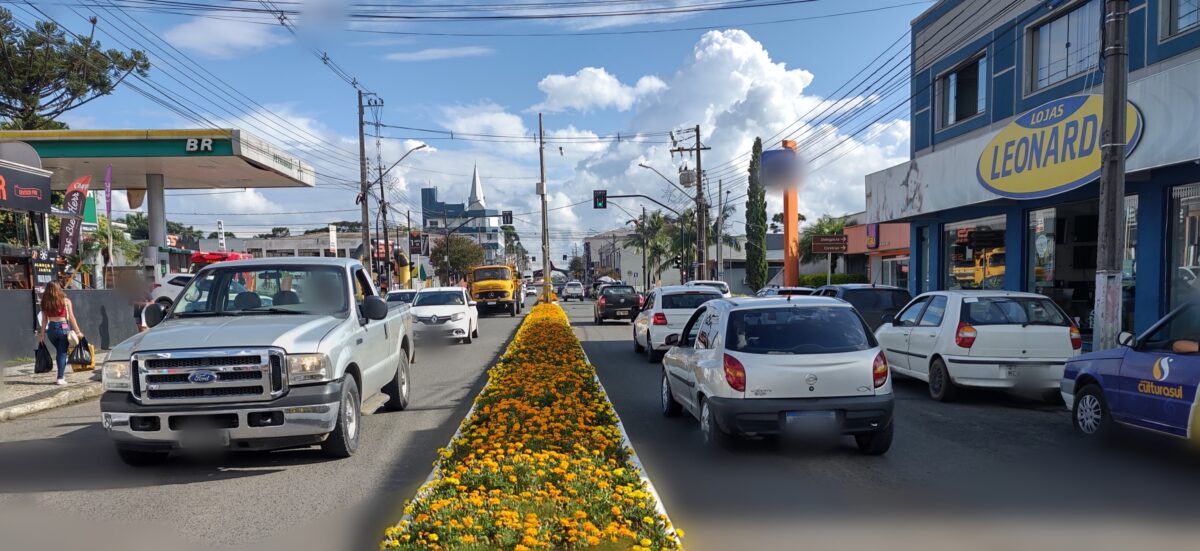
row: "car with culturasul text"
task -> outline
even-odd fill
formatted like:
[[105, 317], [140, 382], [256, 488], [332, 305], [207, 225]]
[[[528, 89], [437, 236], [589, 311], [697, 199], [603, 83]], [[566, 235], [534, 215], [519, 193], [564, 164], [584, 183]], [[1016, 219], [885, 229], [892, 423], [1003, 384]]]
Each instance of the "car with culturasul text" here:
[[327, 455], [338, 458], [350, 457], [359, 449], [361, 405], [383, 394], [388, 409], [403, 410], [410, 400], [409, 365], [415, 358], [409, 305], [389, 307], [358, 260], [331, 258], [271, 258], [222, 262], [199, 271], [169, 309], [155, 303], [147, 307], [146, 319], [151, 328], [113, 347], [102, 369], [103, 393], [100, 405], [103, 426], [115, 442], [118, 454], [129, 465], [160, 463], [172, 452], [278, 449], [318, 444]]
[[1200, 440], [1200, 407], [1197, 390], [1200, 385], [1200, 301], [1190, 301], [1172, 311], [1140, 336], [1122, 332], [1118, 339], [1120, 346], [1075, 357], [1067, 362], [1061, 384], [1062, 397], [1072, 413], [1073, 424], [1078, 433], [1090, 437], [1107, 435], [1119, 427], [1138, 429], [1184, 439]]

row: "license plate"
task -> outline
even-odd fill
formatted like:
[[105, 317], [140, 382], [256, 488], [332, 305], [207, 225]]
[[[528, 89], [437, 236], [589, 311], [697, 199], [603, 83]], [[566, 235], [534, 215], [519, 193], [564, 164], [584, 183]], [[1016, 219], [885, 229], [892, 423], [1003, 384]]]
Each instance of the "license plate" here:
[[832, 434], [838, 432], [838, 420], [836, 412], [830, 411], [809, 411], [804, 412], [785, 412], [785, 431], [790, 434], [798, 436], [816, 436]]
[[1006, 366], [1007, 377], [1012, 378], [1029, 379], [1038, 377], [1043, 375], [1047, 366], [1041, 365], [1033, 364], [1031, 365]]
[[488, 301], [486, 304], [489, 306], [494, 306], [498, 303], [495, 301]]
[[622, 310], [618, 310], [616, 311], [616, 315], [621, 316], [626, 316], [630, 314], [630, 310], [626, 309]]
[[224, 448], [229, 446], [230, 440], [228, 432], [223, 430], [189, 430], [181, 432], [179, 444], [181, 448], [188, 449], [207, 449]]

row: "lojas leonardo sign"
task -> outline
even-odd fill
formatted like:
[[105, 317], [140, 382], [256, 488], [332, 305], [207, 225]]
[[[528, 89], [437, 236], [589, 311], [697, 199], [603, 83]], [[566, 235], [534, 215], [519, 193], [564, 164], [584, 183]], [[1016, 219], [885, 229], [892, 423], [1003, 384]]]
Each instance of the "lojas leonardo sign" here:
[[[1101, 169], [1101, 129], [1103, 122], [1103, 100], [1101, 95], [1076, 95], [1053, 100], [1022, 115], [1003, 128], [984, 148], [977, 165], [978, 180], [984, 188], [1004, 197], [1022, 199], [1046, 197], [1075, 189], [1097, 179]], [[1139, 110], [1131, 103], [1127, 103], [1125, 155], [1129, 155], [1137, 145], [1143, 130], [1143, 123]]]

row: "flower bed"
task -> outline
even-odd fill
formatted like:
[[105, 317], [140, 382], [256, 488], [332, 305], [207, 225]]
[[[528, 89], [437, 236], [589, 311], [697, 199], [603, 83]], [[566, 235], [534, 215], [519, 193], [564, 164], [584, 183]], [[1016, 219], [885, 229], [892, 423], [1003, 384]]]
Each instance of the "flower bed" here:
[[560, 306], [543, 303], [532, 309], [499, 363], [490, 370], [488, 383], [448, 447], [441, 450], [434, 474], [405, 508], [405, 519], [386, 532], [381, 548], [422, 549], [676, 549], [682, 533], [672, 527], [635, 464], [612, 407], [599, 384]]

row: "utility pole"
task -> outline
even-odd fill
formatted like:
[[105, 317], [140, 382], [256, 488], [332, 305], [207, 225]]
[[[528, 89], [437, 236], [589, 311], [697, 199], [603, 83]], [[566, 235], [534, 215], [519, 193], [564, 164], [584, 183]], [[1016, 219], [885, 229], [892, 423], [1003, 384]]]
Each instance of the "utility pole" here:
[[[409, 280], [405, 284], [406, 288], [410, 289], [414, 289], [413, 280], [415, 278], [419, 278], [420, 263], [419, 262], [420, 254], [412, 255], [410, 250], [410, 265]], [[411, 209], [406, 209], [406, 228], [410, 237], [412, 233], [411, 222]]]
[[550, 270], [551, 263], [550, 258], [550, 248], [548, 228], [548, 216], [547, 189], [545, 173], [544, 150], [544, 137], [543, 116], [539, 112], [539, 130], [538, 134], [540, 175], [538, 189], [541, 203], [542, 241], [543, 273], [543, 296], [547, 302], [551, 295], [552, 284]]
[[1121, 321], [1125, 204], [1124, 200], [1128, 66], [1127, 30], [1128, 0], [1105, 0], [1103, 41], [1101, 51], [1104, 62], [1103, 99], [1103, 122], [1101, 130], [1101, 168], [1099, 207], [1099, 227], [1093, 336], [1093, 349], [1098, 351], [1116, 348]]
[[648, 237], [646, 228], [647, 219], [645, 206], [643, 204], [642, 209], [642, 214], [640, 228], [639, 228], [642, 234], [641, 245], [642, 243], [642, 267], [643, 293], [649, 292], [648, 282], [647, 249], [647, 244]]
[[370, 222], [369, 217], [369, 196], [365, 139], [363, 93], [361, 89], [357, 91], [358, 103], [357, 107], [360, 162], [360, 180], [361, 234], [362, 245], [360, 258], [367, 270], [371, 270], [370, 264], [367, 262], [369, 242], [370, 238], [369, 233]]
[[696, 161], [695, 183], [696, 187], [695, 202], [695, 213], [697, 242], [696, 246], [697, 256], [696, 269], [691, 279], [706, 279], [706, 252], [707, 246], [706, 233], [706, 212], [703, 188], [703, 171], [701, 155], [701, 151], [711, 149], [702, 145], [700, 124], [694, 127], [695, 139], [694, 148], [675, 148], [670, 151], [674, 152], [685, 153], [689, 152], [694, 154]]
[[385, 292], [390, 291], [391, 281], [391, 271], [388, 267], [388, 262], [392, 261], [392, 246], [389, 234], [387, 219], [387, 205], [384, 181], [384, 169], [380, 161], [379, 168], [380, 174], [379, 180], [380, 194], [380, 213], [382, 220], [383, 234], [385, 257], [381, 266], [384, 272], [383, 276], [384, 280]]
[[719, 179], [718, 184], [718, 196], [717, 200], [718, 206], [716, 234], [716, 262], [715, 275], [714, 279], [721, 280], [723, 274], [722, 251], [723, 245], [722, 245], [725, 199], [723, 191], [723, 181]]

